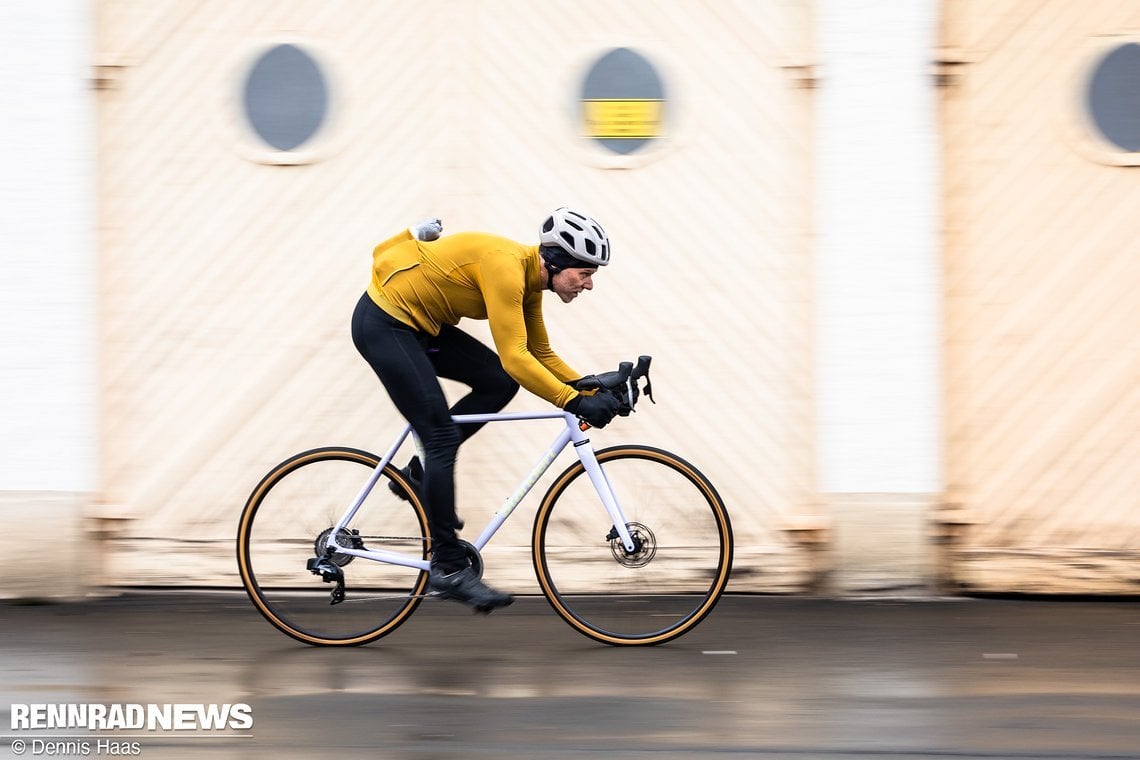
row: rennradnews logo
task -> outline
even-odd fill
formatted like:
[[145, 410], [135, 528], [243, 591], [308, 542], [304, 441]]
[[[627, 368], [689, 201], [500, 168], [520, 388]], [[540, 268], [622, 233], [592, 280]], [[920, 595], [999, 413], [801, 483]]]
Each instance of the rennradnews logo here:
[[198, 731], [251, 730], [254, 724], [252, 709], [248, 704], [130, 704], [65, 703], [61, 704], [11, 704], [10, 730], [14, 731], [55, 729], [100, 731], [119, 730], [174, 731]]

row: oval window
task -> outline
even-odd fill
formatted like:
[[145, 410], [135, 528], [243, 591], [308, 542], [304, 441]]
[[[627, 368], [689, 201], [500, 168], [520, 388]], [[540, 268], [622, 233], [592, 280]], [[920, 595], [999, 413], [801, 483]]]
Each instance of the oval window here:
[[1093, 71], [1088, 85], [1087, 104], [1093, 122], [1104, 138], [1123, 151], [1132, 152], [1140, 151], [1140, 44], [1128, 43], [1114, 49], [1102, 58]]
[[329, 98], [325, 77], [316, 61], [302, 49], [292, 44], [281, 44], [271, 48], [259, 57], [250, 70], [243, 89], [245, 115], [254, 132], [268, 145], [279, 151], [293, 151], [313, 138], [326, 120]]
[[642, 55], [627, 48], [615, 48], [596, 61], [587, 74], [581, 92], [581, 122], [585, 135], [614, 153], [627, 155], [639, 150], [654, 140], [664, 136], [666, 96], [662, 81], [653, 65]]

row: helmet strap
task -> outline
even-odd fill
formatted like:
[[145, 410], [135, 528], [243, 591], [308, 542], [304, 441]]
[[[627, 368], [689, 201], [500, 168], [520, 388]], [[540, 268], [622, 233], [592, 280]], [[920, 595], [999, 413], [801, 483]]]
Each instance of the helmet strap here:
[[568, 253], [556, 247], [543, 245], [540, 249], [540, 256], [548, 274], [547, 288], [554, 293], [554, 276], [570, 266], [580, 263]]
[[546, 261], [543, 263], [548, 274], [547, 281], [547, 289], [554, 293], [554, 276], [563, 270], [557, 267]]

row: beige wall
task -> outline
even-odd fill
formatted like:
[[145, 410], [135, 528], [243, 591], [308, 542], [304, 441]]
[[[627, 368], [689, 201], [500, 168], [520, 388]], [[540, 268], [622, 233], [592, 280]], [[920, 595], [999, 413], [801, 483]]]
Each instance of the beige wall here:
[[945, 2], [941, 66], [944, 130], [948, 460], [947, 534], [952, 540], [945, 567], [957, 586], [984, 591], [1135, 593], [1140, 578], [1140, 309], [1140, 248], [1136, 222], [1140, 195], [1135, 155], [1117, 153], [1088, 126], [1082, 97], [1092, 61], [1140, 30], [1140, 5], [1109, 0], [1028, 2]]
[[[706, 472], [729, 504], [738, 540], [736, 589], [793, 591], [809, 584], [815, 553], [798, 548], [784, 529], [813, 514], [810, 303], [811, 100], [801, 81], [811, 52], [809, 3], [672, 3], [665, 7], [594, 1], [571, 4], [583, 21], [566, 30], [567, 3], [207, 2], [172, 1], [98, 3], [101, 304], [102, 513], [118, 525], [105, 583], [236, 584], [232, 542], [238, 511], [266, 469], [299, 449], [337, 443], [378, 450], [402, 423], [349, 340], [347, 320], [367, 278], [374, 243], [426, 214], [440, 214], [449, 230], [484, 229], [531, 241], [542, 216], [558, 204], [582, 204], [607, 225], [616, 256], [593, 292], [570, 307], [549, 302], [546, 315], [555, 346], [573, 366], [597, 372], [639, 353], [653, 354], [657, 405], [595, 436], [600, 444], [634, 440], [673, 449]], [[304, 45], [327, 65], [336, 92], [335, 121], [326, 136], [299, 156], [274, 156], [261, 149], [242, 124], [235, 93], [252, 55], [263, 45], [283, 41]], [[665, 138], [635, 160], [617, 161], [576, 133], [572, 108], [588, 63], [617, 45], [634, 48], [654, 62], [665, 80], [671, 117]], [[470, 524], [482, 523], [553, 434], [547, 429], [487, 429], [461, 453], [460, 509]], [[527, 553], [512, 549], [493, 556], [505, 577], [530, 578]], [[498, 542], [524, 544], [531, 517], [524, 507]], [[708, 236], [720, 222], [731, 223], [732, 235]], [[522, 393], [513, 409], [541, 405]]]
[[[439, 213], [450, 231], [477, 227], [532, 241], [536, 222], [555, 205], [581, 203], [604, 221], [615, 241], [615, 261], [586, 300], [546, 309], [555, 344], [572, 365], [594, 372], [638, 353], [652, 353], [658, 404], [596, 436], [600, 443], [642, 442], [677, 450], [716, 482], [733, 516], [739, 546], [733, 589], [794, 592], [814, 586], [829, 563], [840, 586], [876, 588], [937, 575], [948, 590], [1119, 593], [1135, 588], [1140, 534], [1138, 348], [1135, 156], [1108, 151], [1082, 120], [1081, 83], [1099, 50], [1140, 25], [1134, 6], [1109, 1], [946, 1], [935, 71], [942, 113], [945, 494], [817, 494], [813, 309], [813, 10], [810, 2], [673, 3], [645, 14], [641, 3], [575, 3], [589, 23], [552, 46], [548, 31], [565, 4], [524, 3], [98, 2], [101, 499], [95, 510], [106, 553], [92, 583], [235, 585], [232, 538], [240, 506], [265, 469], [300, 449], [334, 443], [379, 450], [401, 422], [347, 337], [348, 315], [366, 280], [371, 246], [409, 221]], [[236, 91], [254, 54], [277, 41], [302, 44], [331, 72], [336, 119], [313, 147], [285, 156], [263, 150], [242, 123]], [[603, 51], [631, 46], [656, 64], [670, 97], [666, 136], [642, 154], [619, 160], [578, 135], [572, 108], [586, 68]], [[460, 456], [461, 510], [471, 525], [483, 522], [551, 433], [543, 427], [486, 429]], [[524, 504], [488, 558], [518, 591], [532, 590], [525, 543], [531, 515]], [[709, 242], [709, 228], [722, 222], [733, 229]], [[536, 406], [522, 393], [513, 408]]]

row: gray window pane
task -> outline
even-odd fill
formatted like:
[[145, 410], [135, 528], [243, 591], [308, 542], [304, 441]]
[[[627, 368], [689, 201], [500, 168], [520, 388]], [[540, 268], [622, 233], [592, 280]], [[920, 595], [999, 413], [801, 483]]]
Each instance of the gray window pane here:
[[1093, 72], [1088, 89], [1088, 108], [1097, 127], [1103, 136], [1122, 150], [1132, 152], [1140, 151], [1140, 44], [1129, 43], [1116, 48], [1104, 57]]
[[244, 86], [244, 104], [247, 118], [254, 131], [269, 145], [278, 150], [287, 151], [296, 149], [312, 138], [326, 118], [329, 99], [325, 79], [315, 61], [306, 53], [295, 45], [283, 44], [272, 48], [259, 58], [251, 70]]

